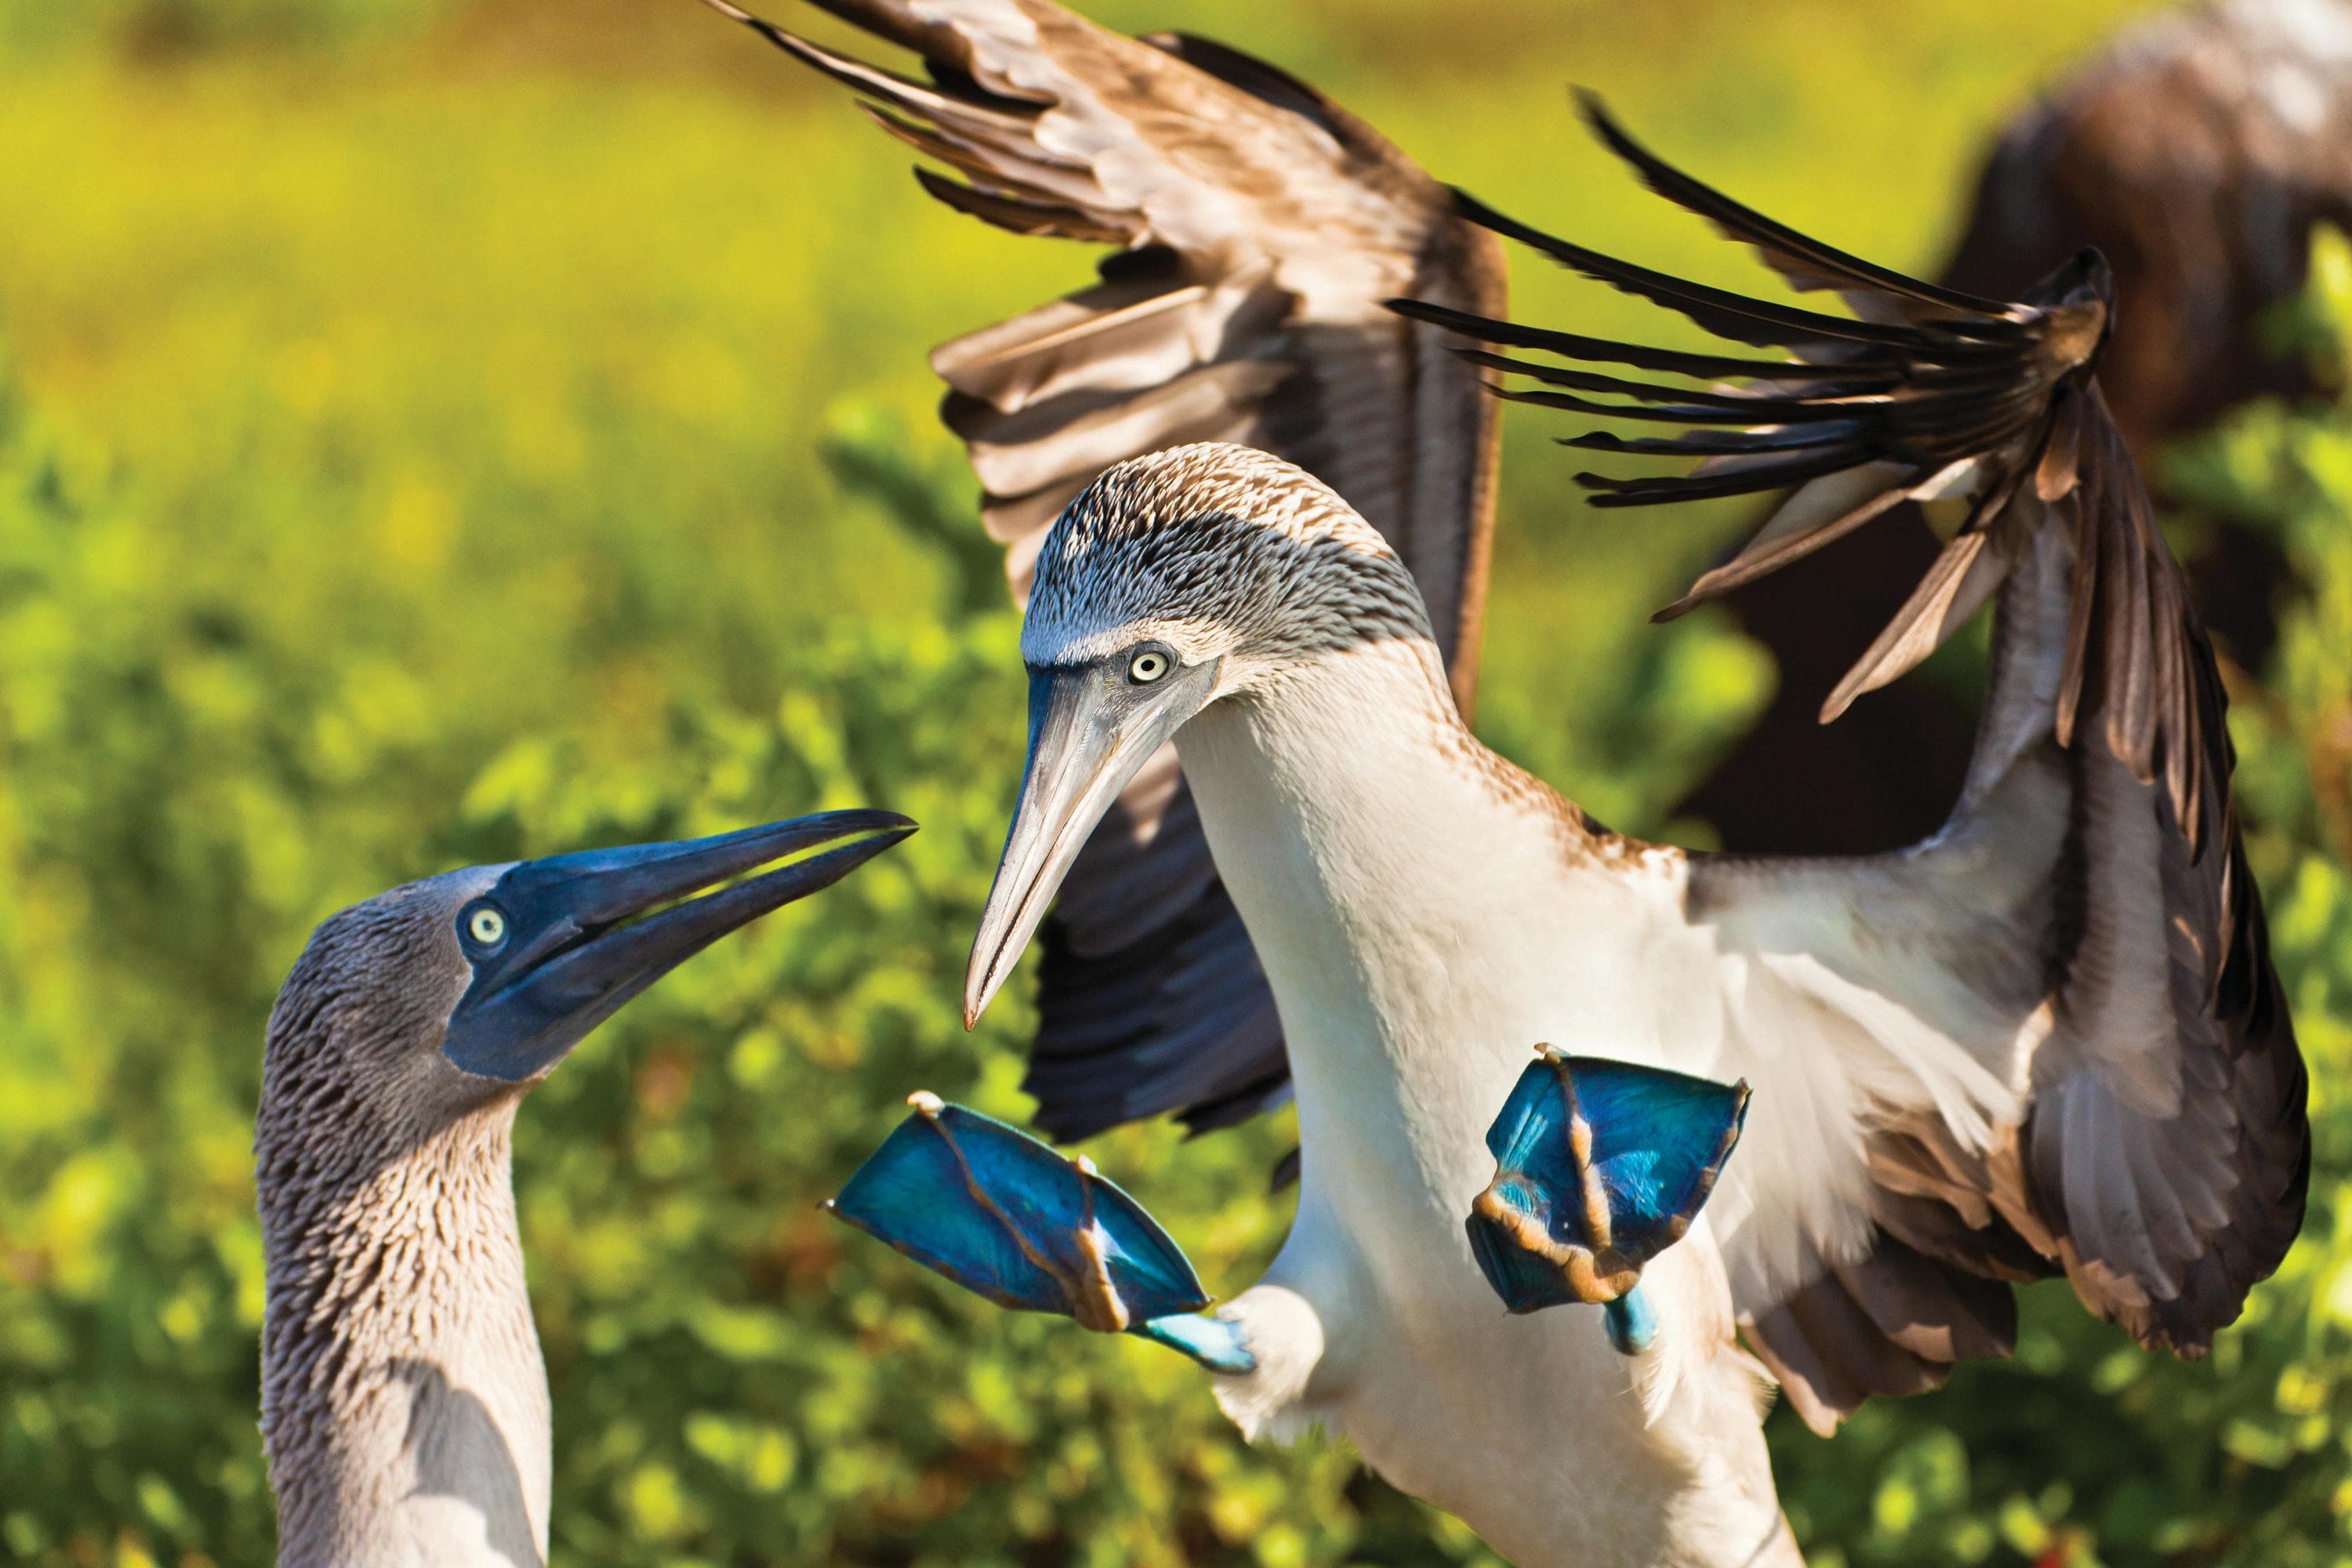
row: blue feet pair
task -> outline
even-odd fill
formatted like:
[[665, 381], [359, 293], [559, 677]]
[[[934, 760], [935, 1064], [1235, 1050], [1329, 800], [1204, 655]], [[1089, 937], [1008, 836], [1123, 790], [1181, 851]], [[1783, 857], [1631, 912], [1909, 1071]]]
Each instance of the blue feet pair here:
[[[1200, 1314], [1212, 1302], [1179, 1247], [1138, 1204], [1081, 1157], [1072, 1160], [1001, 1121], [918, 1092], [908, 1116], [826, 1207], [839, 1217], [997, 1304], [1015, 1310], [1059, 1312], [1097, 1331], [1132, 1333], [1180, 1351], [1213, 1372], [1244, 1374], [1256, 1365], [1234, 1324]], [[1629, 1355], [1648, 1348], [1657, 1325], [1637, 1286], [1642, 1267], [1686, 1231], [1738, 1137], [1748, 1089], [1601, 1058], [1570, 1058], [1545, 1047], [1521, 1078], [1486, 1138], [1499, 1169], [1466, 1222], [1475, 1257], [1506, 1309], [1517, 1314], [1570, 1301], [1604, 1304], [1611, 1342]]]

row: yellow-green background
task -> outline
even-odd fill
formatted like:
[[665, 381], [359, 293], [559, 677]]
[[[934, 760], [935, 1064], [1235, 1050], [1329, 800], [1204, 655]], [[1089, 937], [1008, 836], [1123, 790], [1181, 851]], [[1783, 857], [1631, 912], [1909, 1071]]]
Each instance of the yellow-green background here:
[[[1084, 279], [1084, 249], [1003, 237], [930, 205], [840, 95], [688, 0], [20, 0], [0, 6], [0, 1562], [233, 1564], [266, 1561], [272, 1533], [253, 1416], [260, 1277], [248, 1135], [266, 1009], [310, 926], [340, 905], [444, 867], [868, 803], [909, 811], [926, 832], [847, 885], [701, 958], [608, 1028], [523, 1110], [517, 1185], [557, 1405], [556, 1558], [572, 1563], [992, 1564], [1486, 1562], [1465, 1531], [1366, 1479], [1341, 1448], [1244, 1449], [1190, 1365], [1150, 1347], [990, 1311], [813, 1213], [921, 1085], [1017, 1117], [1023, 985], [968, 1037], [954, 1005], [963, 949], [1002, 830], [1023, 731], [1013, 625], [970, 542], [970, 483], [931, 416], [925, 348]], [[2318, 597], [2294, 609], [2270, 686], [2240, 702], [2257, 853], [2315, 1077], [2321, 1160], [2308, 1239], [2205, 1365], [2145, 1357], [2050, 1288], [2032, 1294], [2018, 1359], [1965, 1370], [1944, 1394], [1872, 1408], [1832, 1445], [1773, 1420], [1785, 1499], [1822, 1563], [2352, 1562], [2352, 1468], [2335, 1415], [2352, 1404], [2352, 1273], [2334, 1224], [2352, 1152], [2333, 1086], [2351, 1054], [2352, 910], [2308, 757], [2345, 718], [2352, 616], [2352, 434], [2325, 411], [2262, 416], [2176, 459], [2183, 490], [2275, 529]], [[1990, 127], [2135, 8], [2122, 0], [1495, 0], [1479, 5], [1110, 0], [1107, 22], [1204, 31], [1266, 55], [1329, 89], [1445, 175], [1560, 228], [1732, 283], [1746, 265], [1603, 164], [1566, 110], [1566, 83], [1597, 85], [1654, 142], [1764, 205], [1899, 266], [1936, 265]], [[1765, 696], [1770, 666], [1718, 619], [1643, 626], [1737, 515], [1587, 512], [1539, 419], [1512, 421], [1481, 729], [1618, 826], [1649, 831]], [[1215, 1289], [1246, 1284], [1287, 1221], [1262, 1183], [1287, 1132], [1276, 1125], [1183, 1145], [1165, 1128], [1116, 1134], [1094, 1152], [1170, 1223]], [[1665, 331], [1623, 301], [1514, 259], [1522, 310], [1620, 332]]]

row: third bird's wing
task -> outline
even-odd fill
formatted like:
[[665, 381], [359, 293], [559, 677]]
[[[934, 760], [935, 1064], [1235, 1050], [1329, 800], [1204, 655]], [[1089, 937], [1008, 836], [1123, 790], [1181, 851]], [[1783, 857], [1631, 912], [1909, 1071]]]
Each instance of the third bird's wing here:
[[[1024, 595], [1034, 554], [1058, 510], [1102, 469], [1123, 459], [1188, 441], [1229, 440], [1265, 448], [1318, 474], [1389, 539], [1416, 574], [1464, 708], [1474, 688], [1496, 450], [1496, 414], [1440, 331], [1389, 314], [1381, 302], [1407, 292], [1460, 310], [1498, 315], [1505, 297], [1499, 245], [1453, 212], [1448, 193], [1370, 127], [1280, 70], [1202, 38], [1112, 33], [1046, 0], [816, 0], [823, 9], [919, 57], [925, 75], [907, 77], [835, 53], [710, 0], [855, 92], [881, 128], [971, 183], [919, 168], [917, 178], [939, 200], [1003, 228], [1114, 246], [1098, 284], [943, 345], [931, 362], [950, 389], [942, 416], [969, 445], [990, 532], [1005, 544], [1013, 593]], [[1271, 996], [1250, 942], [1218, 879], [1171, 747], [1138, 776], [1069, 872], [1044, 935], [1041, 1023], [1028, 1080], [1043, 1127], [1065, 1139], [1172, 1110], [1198, 1129], [1243, 1119], [1284, 1096], [1288, 1074]]]

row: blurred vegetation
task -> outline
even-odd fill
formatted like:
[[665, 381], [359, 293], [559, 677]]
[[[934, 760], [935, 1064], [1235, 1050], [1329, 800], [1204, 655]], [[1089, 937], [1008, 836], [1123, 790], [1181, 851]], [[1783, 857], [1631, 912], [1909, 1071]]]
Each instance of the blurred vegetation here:
[[[997, 237], [921, 201], [897, 154], [825, 91], [686, 1], [101, 0], [0, 8], [0, 1560], [44, 1564], [259, 1563], [272, 1534], [253, 1420], [260, 1272], [248, 1149], [263, 1017], [309, 927], [340, 905], [447, 865], [719, 827], [854, 802], [907, 810], [926, 831], [841, 888], [716, 949], [638, 1002], [525, 1107], [517, 1185], [558, 1411], [556, 1555], [582, 1563], [1412, 1564], [1492, 1562], [1461, 1528], [1366, 1479], [1343, 1448], [1245, 1449], [1180, 1359], [983, 1308], [814, 1212], [922, 1086], [1019, 1118], [1020, 987], [967, 1037], [955, 984], [1020, 757], [1016, 641], [919, 351], [1083, 278], [1083, 251]], [[1874, 1406], [1830, 1445], [1776, 1416], [1775, 1451], [1791, 1517], [1822, 1563], [2323, 1563], [2350, 1555], [2351, 1127], [2334, 1090], [2352, 1063], [2352, 408], [2262, 409], [2179, 456], [2180, 494], [2274, 531], [2305, 584], [2263, 682], [2242, 678], [2237, 715], [2255, 851], [2315, 1082], [2320, 1154], [2308, 1237], [2207, 1364], [2147, 1357], [2045, 1289], [2013, 1364], [1969, 1368], [1941, 1395]], [[1753, 284], [1715, 242], [1605, 169], [1570, 128], [1559, 84], [1593, 82], [1669, 153], [1874, 256], [1932, 267], [1980, 139], [2016, 98], [2131, 9], [2127, 3], [1939, 5], [1497, 0], [1474, 26], [1406, 0], [1360, 5], [1343, 27], [1307, 7], [1114, 0], [1104, 19], [1225, 36], [1322, 82], [1448, 176], [1665, 264]], [[1605, 517], [1563, 501], [1565, 471], [1538, 421], [1513, 423], [1481, 730], [1621, 826], [1706, 836], [1658, 818], [1763, 698], [1770, 672], [1717, 619], [1643, 626], [1736, 515]], [[1228, 1291], [1255, 1276], [1288, 1222], [1263, 1182], [1288, 1131], [1273, 1124], [1184, 1145], [1166, 1128], [1122, 1131], [1094, 1149]], [[1614, 296], [1522, 267], [1527, 309], [1621, 333], [1663, 327]], [[2352, 320], [2352, 262], [2335, 248], [2294, 344], [2340, 365]]]

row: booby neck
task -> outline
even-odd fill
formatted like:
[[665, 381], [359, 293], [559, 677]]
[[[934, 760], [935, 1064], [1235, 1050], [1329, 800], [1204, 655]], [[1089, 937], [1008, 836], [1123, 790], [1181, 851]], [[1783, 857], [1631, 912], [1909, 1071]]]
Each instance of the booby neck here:
[[[1430, 643], [1394, 637], [1337, 650], [1204, 709], [1179, 731], [1177, 744], [1222, 874], [1253, 936], [1283, 1012], [1308, 1163], [1363, 1160], [1360, 1176], [1383, 1191], [1395, 1180], [1398, 1151], [1412, 1149], [1422, 1194], [1457, 1237], [1467, 1201], [1493, 1172], [1483, 1149], [1486, 1126], [1538, 1036], [1510, 1032], [1522, 1020], [1495, 1016], [1496, 1033], [1472, 1047], [1492, 1059], [1463, 1059], [1465, 1008], [1506, 1009], [1526, 991], [1526, 944], [1542, 931], [1512, 931], [1519, 911], [1557, 909], [1563, 900], [1591, 905], [1594, 924], [1627, 903], [1625, 847], [1557, 794], [1483, 747], [1462, 723]], [[1557, 969], [1570, 955], [1547, 954], [1536, 972]], [[1486, 971], [1508, 984], [1480, 985]]]
[[389, 1135], [376, 1147], [283, 1124], [289, 1107], [266, 1111], [259, 1131], [266, 1163], [261, 1211], [271, 1277], [263, 1342], [263, 1434], [279, 1500], [281, 1564], [334, 1564], [341, 1568], [536, 1568], [547, 1558], [551, 1424], [544, 1366], [529, 1304], [511, 1184], [511, 1131], [518, 1095], [411, 1141]]

